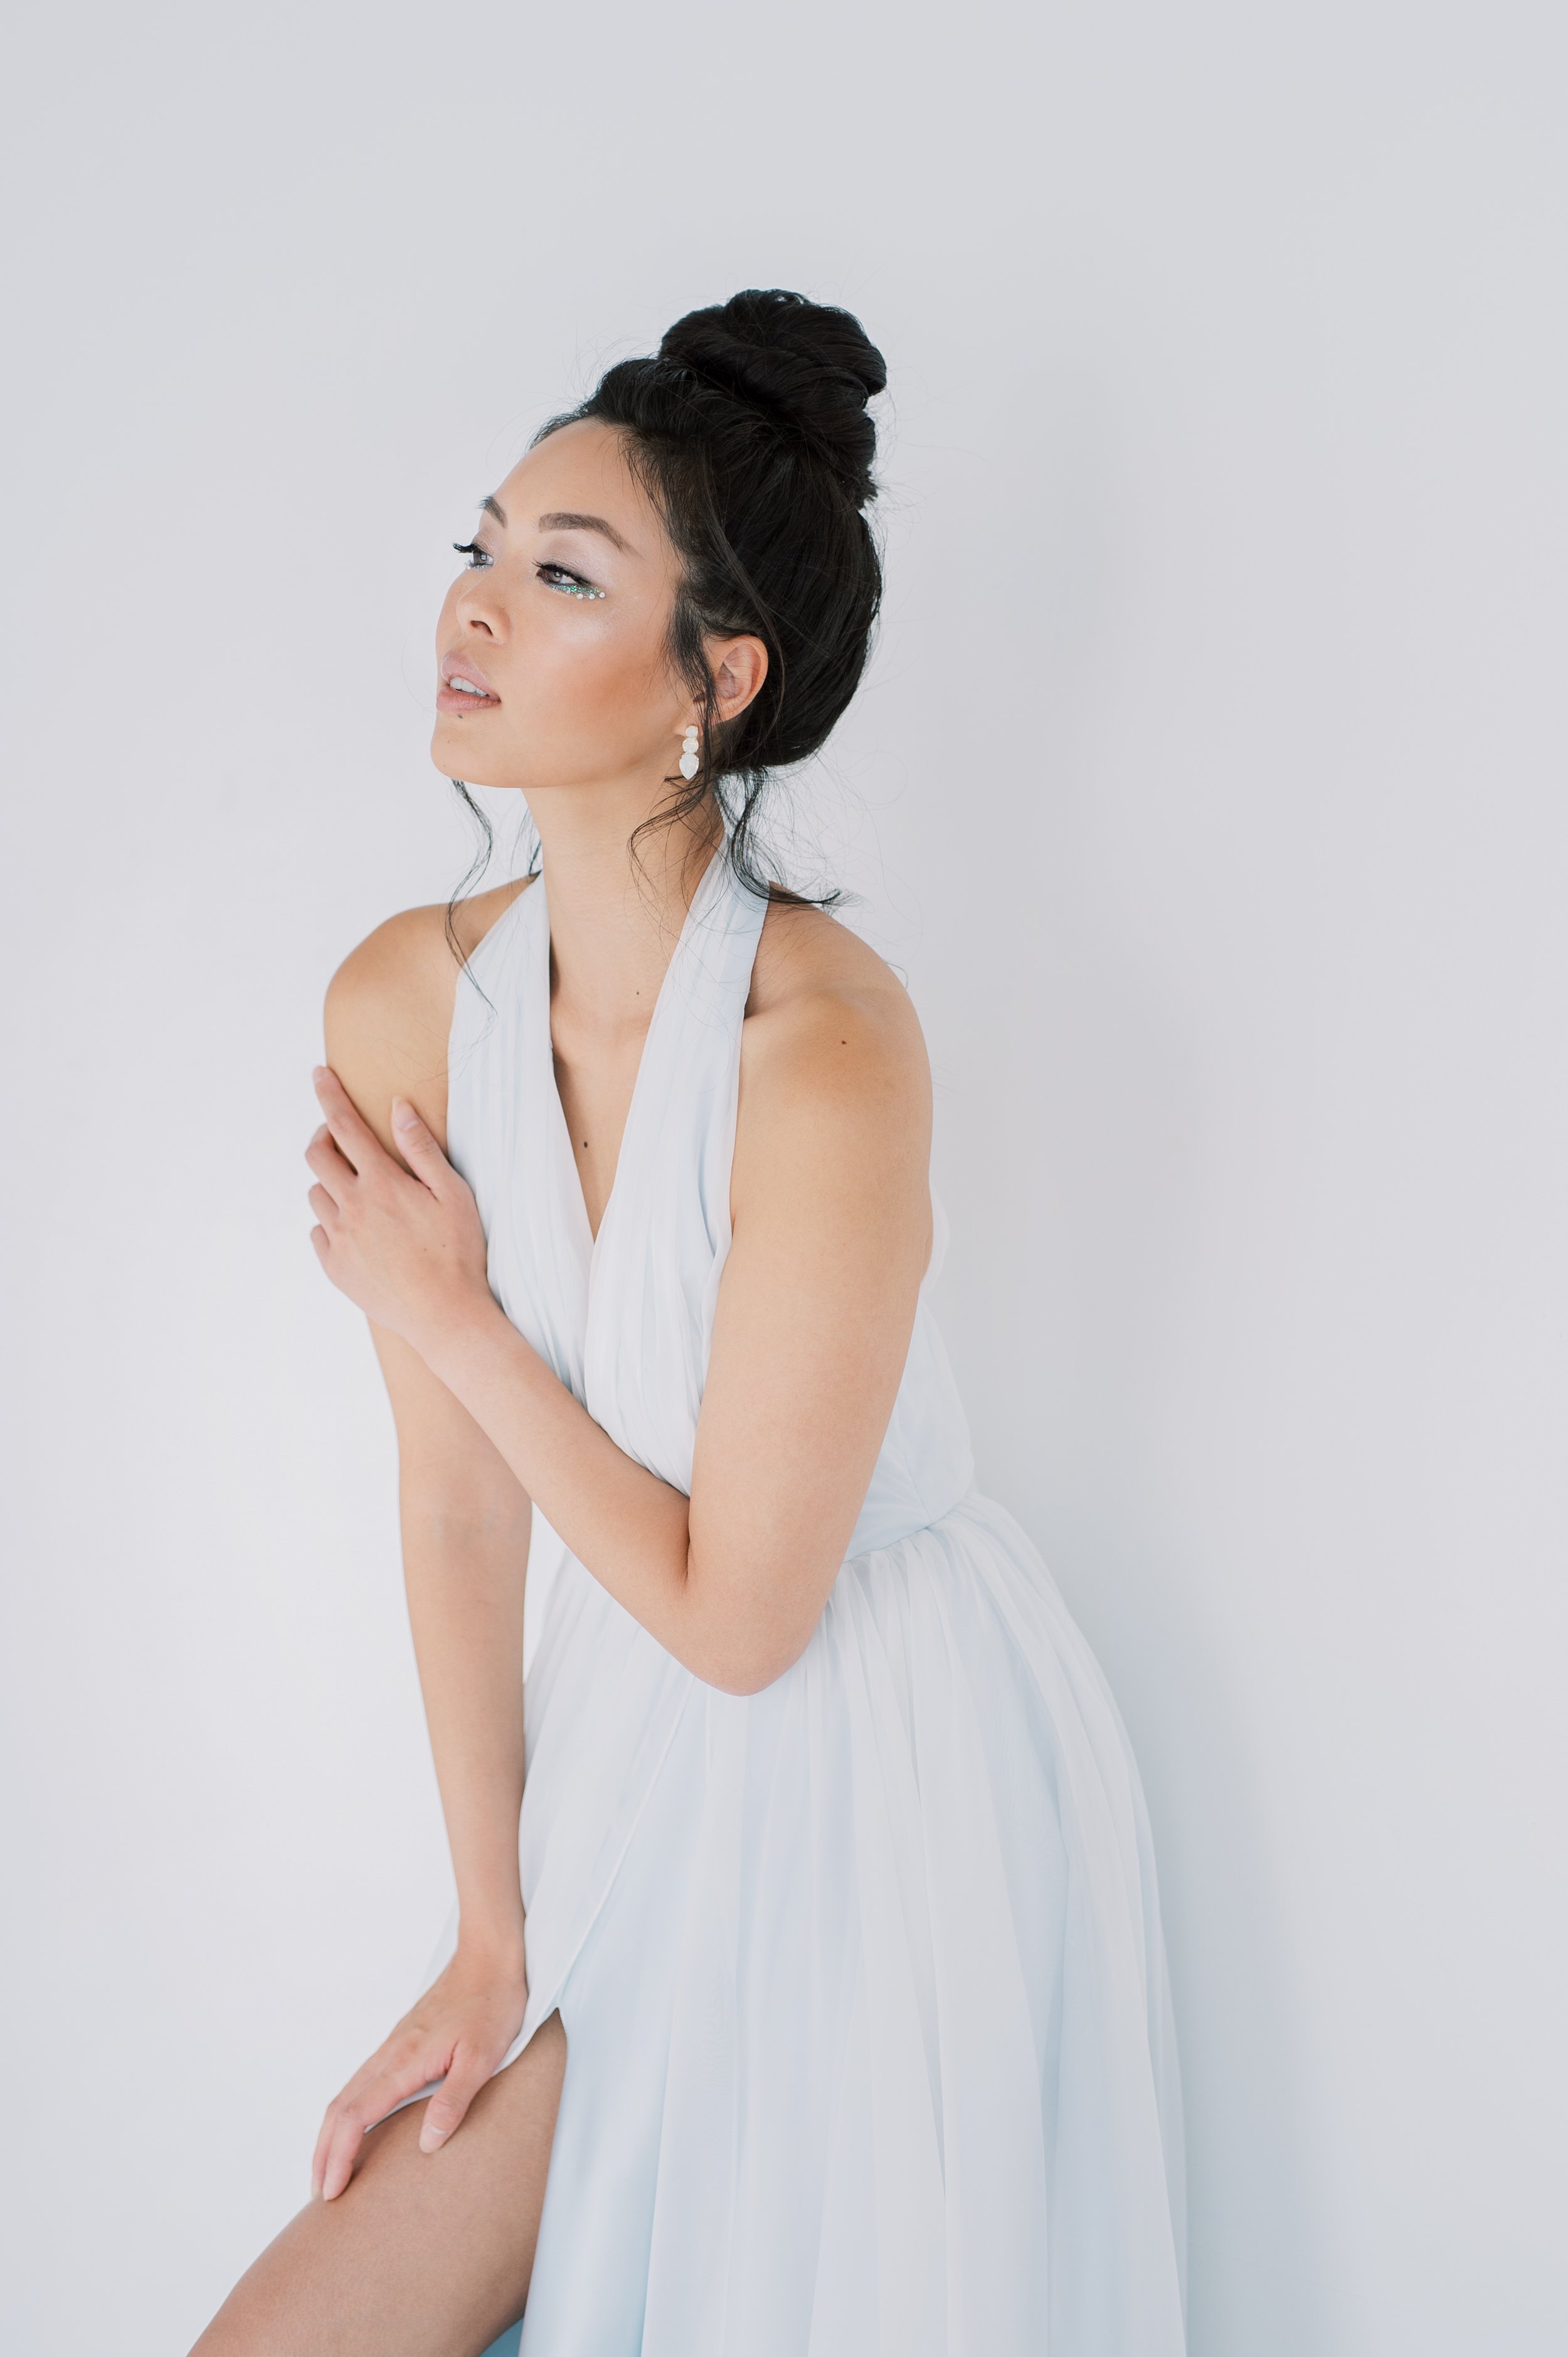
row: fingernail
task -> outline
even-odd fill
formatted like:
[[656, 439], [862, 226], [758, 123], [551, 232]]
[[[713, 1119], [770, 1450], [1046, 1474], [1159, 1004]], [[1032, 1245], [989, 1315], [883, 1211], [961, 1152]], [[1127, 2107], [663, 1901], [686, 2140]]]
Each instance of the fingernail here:
[[419, 1117], [414, 1108], [406, 1100], [394, 1100], [393, 1112], [394, 1126], [406, 1129], [415, 1125]]

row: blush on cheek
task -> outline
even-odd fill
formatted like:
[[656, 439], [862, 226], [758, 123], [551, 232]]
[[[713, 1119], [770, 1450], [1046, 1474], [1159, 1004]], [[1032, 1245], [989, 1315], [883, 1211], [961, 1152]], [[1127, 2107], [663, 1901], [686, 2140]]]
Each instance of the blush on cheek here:
[[570, 642], [552, 651], [553, 659], [527, 672], [527, 714], [521, 714], [510, 695], [505, 695], [504, 720], [531, 740], [530, 768], [549, 765], [561, 781], [586, 782], [646, 770], [657, 780], [666, 749], [671, 769], [680, 746], [670, 729], [671, 683], [662, 638], [654, 629], [626, 630], [622, 616], [610, 627], [569, 633]]

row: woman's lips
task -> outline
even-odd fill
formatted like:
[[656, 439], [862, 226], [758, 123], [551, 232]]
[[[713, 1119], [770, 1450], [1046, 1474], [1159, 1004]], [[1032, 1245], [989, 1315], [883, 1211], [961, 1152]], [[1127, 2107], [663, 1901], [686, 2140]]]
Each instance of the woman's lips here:
[[442, 664], [436, 701], [439, 711], [458, 714], [493, 707], [500, 701], [478, 668], [462, 659], [447, 658]]

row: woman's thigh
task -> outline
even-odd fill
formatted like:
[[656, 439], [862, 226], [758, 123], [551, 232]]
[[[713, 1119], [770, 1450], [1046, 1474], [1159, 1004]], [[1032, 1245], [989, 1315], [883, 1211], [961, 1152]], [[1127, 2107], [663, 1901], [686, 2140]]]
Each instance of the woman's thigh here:
[[480, 2090], [458, 2131], [433, 2155], [417, 2149], [424, 2104], [407, 2105], [369, 2133], [355, 2178], [332, 2203], [315, 2200], [290, 2222], [245, 2275], [195, 2346], [190, 2357], [478, 2357], [521, 2313], [531, 2275], [566, 2054], [560, 2016], [551, 2016], [518, 2059]]

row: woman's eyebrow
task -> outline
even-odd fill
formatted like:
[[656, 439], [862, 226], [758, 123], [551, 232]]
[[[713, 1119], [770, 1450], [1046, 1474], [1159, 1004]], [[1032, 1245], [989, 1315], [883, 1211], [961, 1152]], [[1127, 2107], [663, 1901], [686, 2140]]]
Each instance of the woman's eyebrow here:
[[607, 520], [595, 515], [570, 511], [553, 511], [540, 516], [538, 522], [540, 531], [576, 529], [596, 532], [606, 537], [618, 549], [628, 554], [635, 554], [630, 545]]

